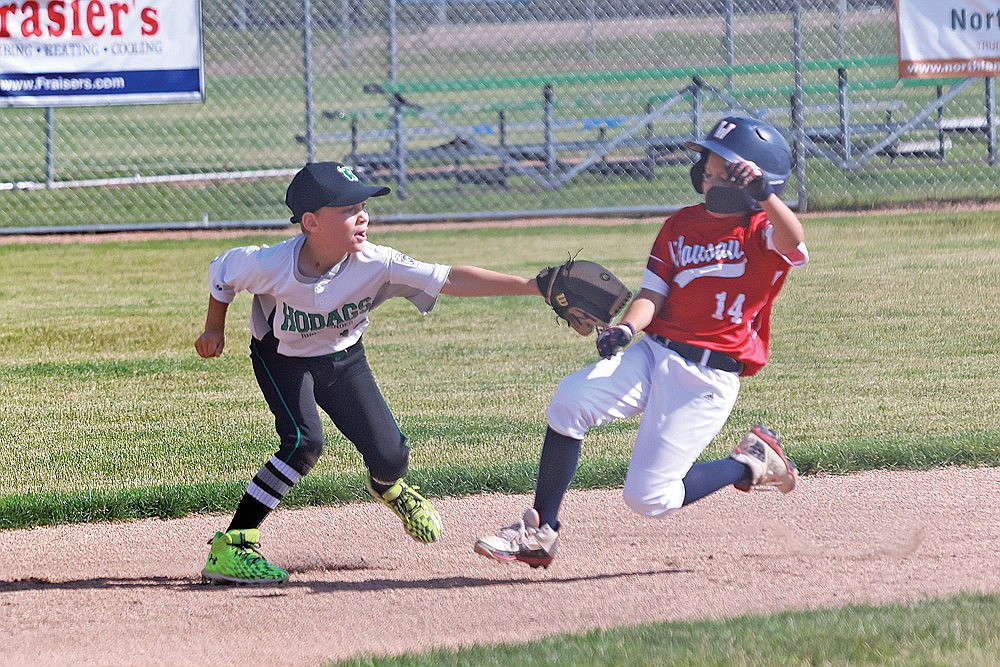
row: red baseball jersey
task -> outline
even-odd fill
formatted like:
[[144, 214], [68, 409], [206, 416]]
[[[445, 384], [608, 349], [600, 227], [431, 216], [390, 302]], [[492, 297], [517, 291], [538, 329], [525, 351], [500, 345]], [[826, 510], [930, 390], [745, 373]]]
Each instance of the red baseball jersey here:
[[652, 247], [647, 268], [668, 286], [667, 295], [662, 308], [644, 331], [726, 354], [742, 362], [744, 376], [754, 375], [767, 363], [769, 350], [770, 320], [773, 304], [792, 266], [803, 266], [809, 259], [803, 244], [792, 257], [787, 257], [776, 251], [770, 241], [771, 225], [765, 212], [758, 212], [746, 217], [716, 217], [709, 214], [702, 204], [681, 209], [665, 221]]

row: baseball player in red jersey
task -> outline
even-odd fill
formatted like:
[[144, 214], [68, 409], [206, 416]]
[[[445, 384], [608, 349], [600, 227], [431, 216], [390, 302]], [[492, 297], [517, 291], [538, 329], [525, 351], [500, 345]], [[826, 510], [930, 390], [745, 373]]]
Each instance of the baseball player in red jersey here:
[[[475, 552], [501, 562], [522, 562], [534, 567], [548, 567], [554, 558], [560, 534], [559, 510], [578, 465], [583, 439], [588, 429], [642, 413], [623, 489], [625, 503], [637, 513], [663, 519], [682, 507], [731, 484], [746, 492], [755, 487], [775, 487], [786, 494], [796, 485], [797, 469], [786, 457], [775, 434], [761, 424], [750, 429], [727, 459], [694, 463], [725, 424], [736, 402], [742, 376], [755, 375], [768, 361], [771, 308], [791, 268], [808, 263], [803, 227], [795, 214], [779, 198], [791, 171], [791, 151], [779, 131], [761, 120], [730, 116], [717, 123], [703, 140], [688, 145], [702, 155], [690, 172], [695, 191], [705, 194], [705, 203], [682, 209], [666, 220], [652, 245], [640, 291], [617, 324], [601, 331], [596, 341], [601, 360], [562, 379], [547, 410], [548, 427], [542, 446], [534, 503], [517, 522], [475, 542]], [[634, 345], [628, 345], [640, 330], [645, 334]]]
[[403, 479], [407, 471], [409, 446], [376, 384], [361, 339], [369, 324], [369, 313], [389, 297], [404, 297], [426, 315], [441, 294], [463, 296], [541, 295], [536, 281], [471, 266], [452, 266], [420, 262], [394, 249], [368, 242], [367, 199], [389, 194], [389, 188], [363, 184], [348, 166], [331, 161], [306, 164], [291, 180], [285, 199], [303, 233], [272, 246], [249, 246], [230, 249], [214, 259], [209, 268], [210, 295], [205, 329], [194, 344], [200, 357], [217, 357], [224, 351], [226, 311], [238, 292], [252, 292], [250, 353], [256, 379], [275, 420], [280, 446], [251, 480], [226, 531], [215, 533], [202, 576], [213, 583], [267, 584], [286, 581], [290, 573], [269, 563], [257, 550], [260, 524], [300, 479], [312, 469], [322, 453], [324, 438], [318, 408], [327, 413], [336, 427], [356, 446], [367, 468], [366, 490], [398, 515], [408, 535], [421, 542], [435, 542], [440, 536], [443, 524], [433, 505]]

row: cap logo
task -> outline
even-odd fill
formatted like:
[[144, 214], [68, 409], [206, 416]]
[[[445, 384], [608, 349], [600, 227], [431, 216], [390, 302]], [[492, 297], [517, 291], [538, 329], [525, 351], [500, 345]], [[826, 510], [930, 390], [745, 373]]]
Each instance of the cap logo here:
[[352, 169], [348, 166], [338, 166], [337, 171], [341, 173], [347, 181], [355, 182], [359, 181], [358, 177], [353, 173]]
[[736, 129], [737, 125], [728, 121], [724, 120], [717, 125], [713, 132], [713, 137], [716, 139], [723, 139], [731, 132]]

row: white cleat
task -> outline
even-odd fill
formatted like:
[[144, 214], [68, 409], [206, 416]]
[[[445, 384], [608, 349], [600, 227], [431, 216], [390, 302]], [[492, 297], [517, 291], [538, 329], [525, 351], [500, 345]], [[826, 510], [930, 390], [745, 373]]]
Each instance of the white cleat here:
[[478, 539], [474, 546], [475, 553], [502, 563], [524, 562], [533, 568], [548, 568], [552, 563], [558, 542], [558, 533], [547, 524], [540, 526], [540, 518], [535, 508], [527, 508], [521, 521], [501, 529], [494, 535]]
[[762, 424], [757, 424], [745, 435], [730, 455], [735, 460], [748, 466], [752, 472], [751, 481], [734, 484], [737, 489], [748, 492], [753, 489], [768, 489], [773, 488], [787, 494], [795, 488], [798, 478], [797, 466], [784, 455], [777, 435]]

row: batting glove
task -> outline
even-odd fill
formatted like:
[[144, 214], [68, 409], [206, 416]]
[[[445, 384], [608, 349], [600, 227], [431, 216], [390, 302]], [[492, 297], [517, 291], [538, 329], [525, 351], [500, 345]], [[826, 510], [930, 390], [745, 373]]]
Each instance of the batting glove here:
[[726, 169], [727, 176], [733, 184], [746, 190], [749, 195], [758, 202], [762, 202], [775, 192], [762, 170], [753, 161], [741, 160], [728, 163]]
[[596, 345], [599, 355], [604, 359], [608, 359], [615, 355], [620, 349], [629, 344], [635, 334], [634, 329], [627, 323], [623, 322], [605, 329], [597, 336]]

